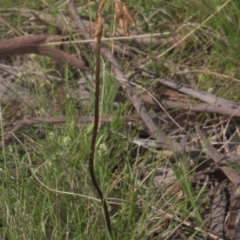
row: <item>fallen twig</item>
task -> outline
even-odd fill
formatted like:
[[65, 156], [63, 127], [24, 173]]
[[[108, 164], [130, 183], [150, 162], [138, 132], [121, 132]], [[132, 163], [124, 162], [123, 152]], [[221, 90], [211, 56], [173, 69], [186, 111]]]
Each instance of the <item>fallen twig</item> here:
[[[218, 106], [214, 104], [208, 104], [204, 103], [196, 104], [195, 102], [183, 101], [181, 99], [177, 100], [160, 99], [156, 99], [166, 108], [168, 108], [179, 109], [189, 111], [189, 110], [197, 112], [204, 112], [215, 113], [233, 117], [240, 117], [240, 108], [236, 109], [230, 108], [223, 106]], [[156, 101], [149, 95], [145, 94], [141, 96], [142, 101], [151, 104], [155, 105]]]
[[38, 35], [30, 35], [18, 37], [12, 39], [4, 40], [0, 41], [0, 58], [4, 58], [9, 57], [14, 55], [25, 54], [33, 53], [45, 56], [47, 56], [59, 61], [63, 61], [69, 63], [69, 64], [82, 70], [87, 70], [87, 68], [82, 60], [75, 57], [57, 49], [54, 49], [47, 46], [45, 46], [39, 45], [54, 39], [58, 38], [58, 36], [42, 34]]
[[178, 82], [172, 80], [167, 78], [157, 78], [156, 80], [161, 83], [174, 89], [178, 91], [189, 95], [197, 98], [201, 100], [210, 104], [216, 105], [220, 107], [222, 106], [234, 109], [236, 109], [240, 108], [240, 104], [233, 101], [226, 100], [215, 96], [207, 92], [197, 89], [191, 88], [191, 87]]

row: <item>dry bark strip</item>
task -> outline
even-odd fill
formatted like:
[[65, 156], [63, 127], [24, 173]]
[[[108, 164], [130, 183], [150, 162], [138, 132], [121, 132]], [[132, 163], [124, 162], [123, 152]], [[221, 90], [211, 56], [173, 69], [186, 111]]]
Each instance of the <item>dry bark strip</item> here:
[[[204, 112], [215, 113], [228, 116], [235, 117], [240, 117], [240, 109], [236, 109], [228, 108], [224, 106], [218, 107], [220, 106], [205, 103], [197, 104], [193, 102], [189, 102], [183, 101], [180, 99], [175, 100], [161, 99], [157, 99], [165, 108], [182, 109], [182, 110], [200, 112]], [[142, 101], [151, 104], [155, 105], [157, 104], [155, 100], [149, 95], [145, 94], [141, 96]]]
[[9, 57], [15, 55], [19, 55], [33, 53], [41, 55], [50, 57], [56, 60], [66, 62], [73, 66], [78, 68], [82, 70], [87, 70], [87, 68], [82, 60], [79, 59], [62, 51], [45, 46], [41, 45], [42, 44], [46, 43], [51, 40], [58, 38], [59, 38], [59, 36], [43, 34], [39, 34], [41, 35], [28, 35], [0, 41], [0, 59], [3, 58]]
[[234, 109], [223, 106], [220, 107], [216, 105], [203, 103], [201, 104], [193, 105], [195, 104], [187, 104], [183, 102], [179, 101], [178, 102], [169, 100], [164, 100], [160, 102], [165, 106], [167, 106], [170, 108], [180, 108], [189, 111], [189, 110], [197, 112], [204, 112], [215, 113], [228, 116], [235, 117], [240, 117], [240, 109]]
[[199, 89], [195, 89], [187, 85], [178, 82], [169, 78], [159, 78], [159, 75], [155, 73], [148, 72], [140, 69], [141, 72], [142, 70], [142, 74], [159, 82], [179, 92], [187, 94], [190, 96], [195, 97], [203, 101], [204, 102], [221, 107], [225, 107], [234, 109], [238, 109], [240, 108], [240, 104], [236, 102], [227, 100], [216, 96], [204, 91]]
[[219, 188], [215, 194], [214, 197], [212, 205], [211, 223], [210, 228], [210, 229], [212, 233], [221, 238], [224, 238], [224, 234], [223, 230], [224, 226], [223, 225], [225, 217], [225, 211], [227, 204], [227, 198], [225, 193], [222, 187], [219, 184]]
[[239, 222], [240, 216], [240, 188], [238, 184], [237, 186], [233, 186], [231, 190], [230, 189], [231, 196], [231, 200], [229, 214], [226, 229], [226, 237], [231, 238], [231, 240], [239, 240], [240, 238], [240, 220]]
[[197, 98], [203, 101], [204, 102], [220, 107], [232, 108], [233, 109], [238, 109], [240, 108], [240, 104], [236, 102], [227, 100], [222, 98], [216, 97], [216, 96], [202, 90], [196, 89], [178, 82], [167, 78], [157, 78], [156, 80], [161, 83], [178, 91], [189, 95]]
[[[240, 207], [240, 177], [237, 171], [229, 167], [219, 167], [224, 173], [229, 180], [233, 183], [234, 187], [233, 191], [230, 198], [230, 204], [229, 215], [228, 219], [226, 236], [231, 238], [235, 240], [239, 239], [240, 236], [239, 219], [238, 219]], [[196, 126], [196, 130], [198, 133], [200, 137], [203, 146], [205, 146], [208, 154], [211, 159], [217, 164], [215, 165], [219, 165], [220, 161], [224, 160], [225, 156], [224, 155], [219, 153], [211, 144], [207, 142], [206, 138], [200, 129], [199, 126]], [[224, 224], [222, 223], [218, 223], [222, 225]]]

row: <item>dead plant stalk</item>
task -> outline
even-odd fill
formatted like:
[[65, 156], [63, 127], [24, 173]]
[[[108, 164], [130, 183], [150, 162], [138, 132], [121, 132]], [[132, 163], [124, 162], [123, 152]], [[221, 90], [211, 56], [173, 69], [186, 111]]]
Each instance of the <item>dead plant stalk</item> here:
[[[95, 106], [94, 125], [90, 151], [89, 160], [89, 168], [91, 179], [96, 190], [102, 202], [104, 211], [107, 228], [111, 237], [112, 237], [112, 230], [109, 211], [108, 210], [106, 201], [102, 191], [97, 181], [94, 170], [94, 158], [96, 145], [96, 141], [98, 129], [99, 121], [99, 98], [100, 92], [99, 94], [100, 84], [100, 65], [101, 45], [102, 31], [103, 27], [101, 15], [105, 4], [107, 0], [102, 0], [98, 7], [96, 24], [95, 31], [93, 35], [95, 39], [97, 44], [96, 49], [96, 61], [95, 84]], [[135, 21], [129, 12], [127, 6], [119, 0], [114, 0], [115, 6], [115, 10], [116, 18], [120, 25], [124, 29], [124, 33], [129, 37], [129, 22], [135, 27]]]

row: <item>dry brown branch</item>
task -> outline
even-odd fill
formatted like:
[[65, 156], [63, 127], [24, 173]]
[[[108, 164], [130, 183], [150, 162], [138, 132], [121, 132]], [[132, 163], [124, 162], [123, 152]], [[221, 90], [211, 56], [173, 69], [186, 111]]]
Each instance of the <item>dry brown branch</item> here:
[[73, 66], [78, 68], [82, 70], [87, 70], [87, 68], [82, 60], [78, 59], [78, 58], [65, 53], [62, 51], [45, 46], [41, 46], [40, 44], [42, 44], [54, 39], [58, 38], [58, 36], [41, 34], [39, 35], [29, 35], [15, 38], [7, 40], [4, 40], [0, 41], [0, 58], [4, 58], [9, 57], [14, 55], [34, 53], [37, 54], [50, 57], [56, 60], [66, 62]]
[[[240, 117], [240, 109], [234, 109], [221, 106], [222, 107], [220, 107], [216, 105], [203, 103], [201, 104], [197, 104], [193, 102], [178, 100], [158, 99], [157, 100], [166, 108], [170, 108], [182, 110], [200, 112], [216, 113], [219, 114], [234, 117]], [[145, 102], [151, 104], [156, 105], [155, 101], [150, 95], [146, 94], [141, 96], [141, 99]]]
[[197, 98], [203, 101], [212, 105], [216, 105], [216, 106], [229, 108], [236, 109], [240, 108], [240, 104], [233, 101], [226, 100], [215, 96], [207, 92], [197, 89], [191, 88], [191, 87], [178, 82], [167, 78], [162, 78], [164, 79], [157, 78], [156, 80], [163, 84], [172, 88], [178, 91], [189, 95]]

